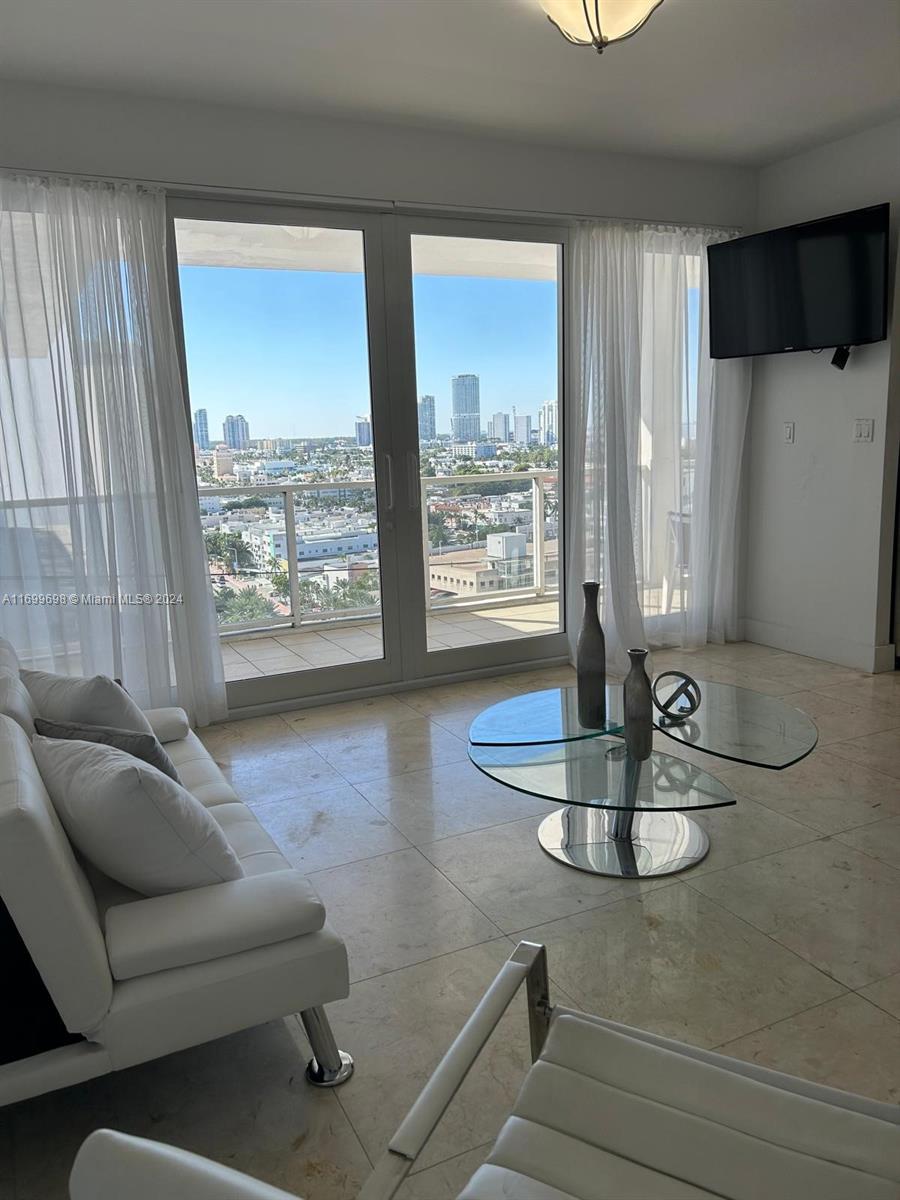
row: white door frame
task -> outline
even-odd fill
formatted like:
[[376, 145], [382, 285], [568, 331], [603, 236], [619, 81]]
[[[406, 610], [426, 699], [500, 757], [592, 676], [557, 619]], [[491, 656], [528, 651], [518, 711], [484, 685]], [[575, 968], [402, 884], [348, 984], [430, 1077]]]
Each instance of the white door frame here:
[[[379, 541], [384, 658], [228, 682], [227, 689], [229, 711], [272, 711], [315, 700], [390, 690], [391, 685], [414, 686], [442, 676], [457, 677], [563, 658], [570, 653], [565, 628], [565, 387], [564, 294], [568, 227], [504, 219], [383, 214], [365, 210], [317, 208], [299, 204], [224, 198], [169, 196], [168, 209], [170, 286], [186, 406], [191, 417], [174, 226], [176, 218], [361, 230], [364, 241], [368, 347]], [[426, 639], [425, 568], [422, 528], [410, 237], [414, 234], [553, 243], [559, 245], [558, 362], [559, 475], [557, 488], [562, 516], [559, 532], [559, 575], [561, 632], [429, 652]]]
[[[426, 680], [438, 676], [497, 669], [569, 655], [569, 647], [565, 629], [565, 505], [564, 501], [565, 403], [564, 276], [568, 229], [564, 226], [491, 219], [416, 215], [383, 218], [391, 227], [390, 237], [384, 237], [389, 324], [392, 337], [389, 351], [391, 391], [395, 420], [396, 461], [403, 464], [404, 502], [398, 513], [398, 530], [403, 548], [400, 557], [400, 593], [403, 599], [403, 659], [405, 680]], [[557, 487], [561, 513], [559, 537], [560, 632], [429, 652], [426, 638], [425, 570], [421, 506], [411, 251], [411, 238], [414, 234], [557, 244], [559, 249], [558, 296], [558, 368], [559, 474]]]
[[178, 276], [174, 224], [176, 218], [358, 230], [363, 235], [371, 407], [375, 469], [376, 509], [378, 520], [383, 658], [228, 682], [227, 693], [229, 711], [282, 704], [289, 701], [389, 684], [402, 678], [400, 617], [397, 580], [398, 539], [396, 535], [398, 495], [387, 372], [387, 347], [382, 220], [379, 214], [222, 199], [172, 198], [168, 202], [170, 276], [186, 403], [191, 409]]

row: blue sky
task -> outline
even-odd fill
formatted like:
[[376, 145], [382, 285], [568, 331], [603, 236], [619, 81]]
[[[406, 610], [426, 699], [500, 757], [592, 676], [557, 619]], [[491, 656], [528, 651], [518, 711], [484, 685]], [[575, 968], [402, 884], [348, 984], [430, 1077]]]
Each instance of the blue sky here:
[[[225, 414], [242, 412], [250, 422], [251, 437], [352, 435], [354, 418], [368, 411], [368, 378], [363, 277], [341, 273], [188, 266], [179, 268], [192, 408], [207, 408], [211, 438], [219, 438]], [[419, 275], [414, 282], [418, 393], [436, 395], [438, 432], [449, 432], [451, 375], [472, 372], [480, 376], [482, 424], [495, 412], [516, 408], [535, 417], [542, 403], [557, 396], [556, 285], [552, 282]]]

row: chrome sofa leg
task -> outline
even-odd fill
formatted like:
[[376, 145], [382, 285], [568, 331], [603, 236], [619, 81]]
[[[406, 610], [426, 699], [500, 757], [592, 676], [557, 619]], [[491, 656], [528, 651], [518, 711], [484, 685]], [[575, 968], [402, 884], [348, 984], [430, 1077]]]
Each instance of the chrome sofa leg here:
[[354, 1062], [350, 1055], [338, 1049], [327, 1015], [321, 1006], [301, 1011], [300, 1016], [313, 1052], [313, 1056], [307, 1065], [306, 1078], [314, 1086], [326, 1088], [339, 1086], [350, 1078], [354, 1069]]

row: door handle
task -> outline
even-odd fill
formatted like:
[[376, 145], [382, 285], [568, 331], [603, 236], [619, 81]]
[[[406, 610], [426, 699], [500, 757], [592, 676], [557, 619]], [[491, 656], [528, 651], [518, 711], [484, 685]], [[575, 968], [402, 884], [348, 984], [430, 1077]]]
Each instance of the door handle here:
[[386, 471], [387, 508], [393, 514], [395, 501], [393, 470], [393, 457], [389, 454], [385, 454], [384, 459]]
[[421, 488], [419, 470], [419, 456], [412, 450], [407, 456], [408, 470], [408, 483], [410, 507], [414, 511], [418, 511], [421, 503]]

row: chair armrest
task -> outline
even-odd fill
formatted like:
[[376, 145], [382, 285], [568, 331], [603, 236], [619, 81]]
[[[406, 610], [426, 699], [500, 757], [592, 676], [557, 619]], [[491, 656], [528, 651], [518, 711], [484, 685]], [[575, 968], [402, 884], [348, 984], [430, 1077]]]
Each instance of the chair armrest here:
[[503, 965], [458, 1035], [439, 1063], [388, 1145], [388, 1149], [376, 1163], [359, 1196], [359, 1200], [391, 1200], [415, 1162], [492, 1033], [523, 983], [527, 984], [529, 1017], [533, 1060], [539, 1056], [550, 1022], [546, 953], [544, 945], [521, 941]]
[[160, 1200], [164, 1197], [189, 1197], [193, 1200], [299, 1200], [292, 1195], [219, 1164], [181, 1149], [106, 1129], [101, 1129], [92, 1133], [81, 1146], [72, 1168], [69, 1183], [70, 1200]]
[[190, 731], [190, 722], [184, 710], [179, 707], [164, 707], [143, 711], [158, 741], [163, 744], [185, 738]]
[[215, 959], [322, 930], [325, 919], [324, 905], [307, 879], [297, 871], [288, 869], [112, 906], [106, 912], [106, 944], [112, 976], [119, 981], [146, 974]]

